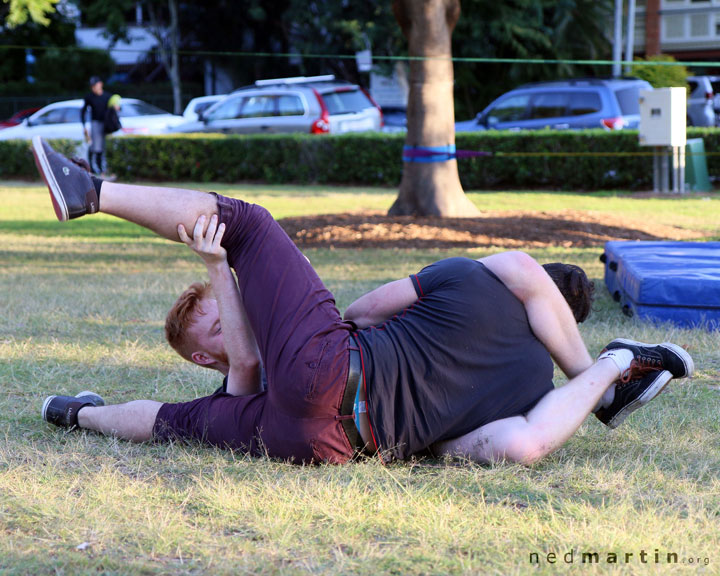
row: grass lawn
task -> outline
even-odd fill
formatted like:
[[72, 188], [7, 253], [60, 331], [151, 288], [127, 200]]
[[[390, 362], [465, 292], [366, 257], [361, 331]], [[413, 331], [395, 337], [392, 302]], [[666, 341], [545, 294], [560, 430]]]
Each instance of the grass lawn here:
[[[45, 424], [38, 414], [47, 394], [97, 390], [112, 404], [139, 398], [174, 401], [207, 394], [220, 385], [217, 376], [181, 361], [163, 342], [164, 313], [187, 283], [207, 276], [199, 259], [183, 246], [166, 243], [138, 227], [100, 215], [67, 224], [56, 223], [45, 189], [36, 184], [0, 182], [0, 505], [0, 574], [424, 574], [687, 573], [720, 574], [720, 333], [651, 326], [623, 316], [602, 285], [601, 248], [528, 250], [542, 262], [563, 259], [583, 266], [596, 281], [599, 297], [592, 317], [581, 329], [593, 355], [615, 336], [629, 336], [645, 341], [671, 340], [688, 347], [698, 367], [695, 379], [671, 384], [668, 391], [613, 432], [591, 417], [563, 448], [533, 468], [505, 464], [486, 466], [447, 461], [397, 463], [384, 467], [373, 461], [343, 466], [301, 467], [193, 445], [136, 445], [89, 433], [64, 433]], [[612, 215], [622, 213], [687, 228], [720, 240], [718, 196], [638, 200], [621, 195], [526, 192], [471, 194], [480, 208], [496, 210], [580, 210]], [[312, 250], [305, 251], [336, 297], [341, 311], [357, 296], [379, 284], [418, 270], [422, 265], [450, 255], [484, 256], [488, 250]], [[265, 204], [276, 217], [344, 211], [387, 210], [395, 191], [376, 189], [222, 185], [214, 190]]]

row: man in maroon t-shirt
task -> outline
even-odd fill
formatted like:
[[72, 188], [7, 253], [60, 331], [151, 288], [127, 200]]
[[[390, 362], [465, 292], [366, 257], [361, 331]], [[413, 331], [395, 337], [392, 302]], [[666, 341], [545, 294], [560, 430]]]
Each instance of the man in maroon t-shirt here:
[[[138, 441], [169, 438], [193, 438], [212, 444], [299, 462], [345, 462], [352, 458], [358, 447], [365, 446], [387, 458], [405, 458], [425, 447], [482, 461], [506, 459], [529, 464], [556, 449], [573, 434], [596, 405], [606, 412], [608, 426], [617, 425], [628, 413], [657, 396], [672, 377], [689, 377], [694, 369], [690, 356], [674, 344], [646, 345], [628, 340], [614, 340], [593, 364], [566, 303], [544, 270], [526, 255], [490, 257], [481, 262], [456, 258], [429, 267], [418, 274], [386, 285], [357, 300], [345, 314], [361, 330], [355, 335], [340, 315], [331, 296], [311, 266], [265, 209], [245, 202], [189, 190], [121, 185], [92, 177], [37, 138], [32, 141], [37, 164], [49, 188], [57, 216], [61, 221], [99, 211], [140, 224], [173, 241], [183, 240], [181, 229], [192, 230], [200, 218], [224, 227], [221, 243], [235, 272], [250, 326], [267, 372], [268, 390], [244, 396], [220, 394], [175, 405], [143, 400], [115, 406], [98, 406], [100, 401], [86, 397], [50, 396], [43, 407], [44, 419], [61, 426], [86, 428]], [[552, 389], [550, 355], [572, 379], [562, 388]], [[609, 398], [606, 393], [618, 379], [624, 381]], [[432, 390], [435, 395], [430, 403], [423, 396]], [[451, 381], [458, 374], [464, 382]]]

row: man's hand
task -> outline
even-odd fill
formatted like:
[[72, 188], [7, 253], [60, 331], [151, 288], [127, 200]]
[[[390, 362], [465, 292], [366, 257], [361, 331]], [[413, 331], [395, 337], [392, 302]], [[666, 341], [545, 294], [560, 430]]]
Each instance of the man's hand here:
[[221, 245], [222, 238], [225, 230], [225, 223], [218, 224], [218, 219], [217, 215], [213, 215], [210, 220], [207, 230], [203, 233], [203, 231], [206, 219], [205, 215], [201, 215], [196, 222], [193, 232], [193, 237], [190, 239], [182, 223], [178, 227], [178, 234], [181, 240], [203, 259], [206, 265], [210, 266], [216, 264], [227, 262], [227, 252]]

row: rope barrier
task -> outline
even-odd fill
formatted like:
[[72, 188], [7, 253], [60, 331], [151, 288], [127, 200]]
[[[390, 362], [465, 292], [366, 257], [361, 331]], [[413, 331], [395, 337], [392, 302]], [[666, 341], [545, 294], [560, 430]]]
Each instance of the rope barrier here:
[[[615, 66], [619, 61], [591, 59], [543, 59], [521, 58], [465, 57], [441, 57], [373, 55], [373, 60], [382, 61], [450, 61], [459, 63], [516, 64], [559, 64]], [[291, 58], [356, 60], [356, 54], [335, 54], [287, 52], [283, 53], [228, 51], [189, 50], [178, 50], [178, 55], [192, 56], [262, 58]], [[618, 63], [622, 66], [660, 66], [671, 67], [675, 66], [694, 67], [720, 67], [720, 61], [684, 61], [676, 62], [654, 61], [633, 61], [623, 60]], [[34, 51], [54, 50], [63, 51], [93, 51], [97, 48], [74, 46], [10, 45], [1, 45], [0, 49], [13, 50], [23, 50], [30, 49]], [[159, 49], [122, 48], [112, 47], [112, 52], [141, 53], [160, 53]]]
[[[421, 163], [440, 162], [449, 160], [482, 157], [505, 158], [527, 158], [550, 157], [558, 158], [583, 157], [589, 158], [600, 157], [655, 157], [655, 151], [619, 152], [516, 152], [465, 150], [456, 150], [454, 145], [434, 147], [410, 146], [403, 146], [403, 161], [407, 163]], [[686, 159], [713, 156], [720, 156], [720, 151], [716, 152], [706, 152], [701, 154], [693, 153], [686, 153]]]

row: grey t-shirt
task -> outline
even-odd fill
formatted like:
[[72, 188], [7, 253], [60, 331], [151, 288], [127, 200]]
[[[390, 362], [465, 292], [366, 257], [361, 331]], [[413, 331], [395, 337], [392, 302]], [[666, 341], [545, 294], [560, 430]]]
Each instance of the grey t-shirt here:
[[383, 324], [356, 332], [362, 352], [369, 413], [374, 438], [387, 458], [404, 459], [427, 448], [434, 442], [457, 437], [496, 420], [526, 413], [552, 388], [553, 363], [547, 350], [533, 334], [523, 305], [494, 274], [479, 262], [466, 258], [450, 258], [432, 264], [411, 277], [419, 300]]

